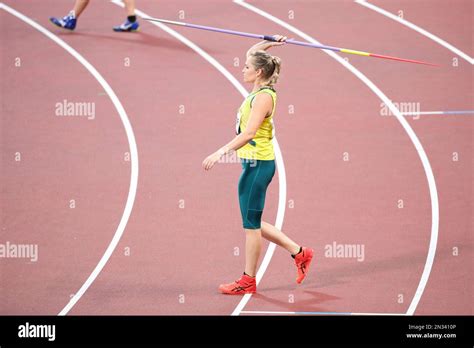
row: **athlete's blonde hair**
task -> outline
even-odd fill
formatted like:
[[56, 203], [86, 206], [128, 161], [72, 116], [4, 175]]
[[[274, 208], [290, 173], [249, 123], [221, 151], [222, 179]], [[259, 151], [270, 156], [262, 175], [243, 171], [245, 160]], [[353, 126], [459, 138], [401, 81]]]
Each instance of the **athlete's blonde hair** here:
[[262, 69], [262, 78], [266, 83], [266, 85], [272, 87], [276, 84], [278, 80], [281, 67], [281, 60], [279, 57], [271, 55], [265, 51], [259, 50], [261, 51], [256, 51], [250, 54], [251, 60], [255, 70]]

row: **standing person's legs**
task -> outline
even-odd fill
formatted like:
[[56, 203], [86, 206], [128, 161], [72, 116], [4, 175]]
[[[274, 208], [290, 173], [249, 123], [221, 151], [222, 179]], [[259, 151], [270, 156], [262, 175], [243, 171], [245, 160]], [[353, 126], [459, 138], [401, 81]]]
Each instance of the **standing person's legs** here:
[[136, 17], [135, 10], [135, 0], [124, 0], [125, 7], [127, 15], [127, 18], [125, 22], [120, 25], [113, 28], [114, 31], [119, 32], [133, 32], [139, 30], [140, 25], [139, 24]]
[[312, 260], [314, 252], [311, 248], [302, 247], [296, 243], [274, 226], [261, 220], [265, 202], [266, 192], [275, 172], [275, 165], [274, 161], [257, 161], [254, 167], [244, 166], [244, 171], [239, 184], [239, 196], [243, 219], [246, 232], [246, 247], [250, 249], [246, 251], [246, 262], [245, 273], [251, 276], [255, 276], [261, 248], [261, 237], [262, 237], [286, 249], [294, 259], [297, 270], [296, 283], [301, 283], [305, 278]]
[[89, 4], [89, 0], [76, 0], [73, 10], [76, 18], [80, 18], [79, 17], [88, 5]]
[[268, 187], [275, 173], [275, 166], [274, 161], [263, 161], [250, 161], [244, 165], [244, 171], [239, 183], [239, 198], [243, 223], [246, 235], [246, 257], [245, 274], [255, 277], [262, 244], [262, 224], [261, 219], [265, 203], [266, 193]]
[[73, 9], [67, 15], [62, 18], [50, 17], [50, 21], [57, 26], [66, 29], [70, 30], [74, 30], [77, 24], [77, 20], [89, 3], [89, 0], [76, 0]]
[[256, 292], [256, 273], [262, 245], [262, 238], [261, 219], [264, 207], [266, 192], [268, 186], [272, 180], [275, 172], [275, 163], [271, 160], [245, 160], [242, 164], [243, 171], [239, 180], [239, 200], [244, 230], [246, 235], [245, 256], [245, 271], [241, 278], [233, 283], [227, 284], [223, 284], [218, 288], [222, 293], [229, 294], [243, 294]]

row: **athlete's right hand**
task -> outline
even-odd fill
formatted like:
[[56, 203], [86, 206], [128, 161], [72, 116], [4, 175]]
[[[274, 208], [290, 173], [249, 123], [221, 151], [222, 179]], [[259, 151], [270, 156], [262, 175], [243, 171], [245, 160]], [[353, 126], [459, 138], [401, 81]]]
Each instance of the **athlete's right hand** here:
[[203, 161], [202, 166], [205, 170], [210, 170], [214, 165], [214, 164], [218, 162], [221, 156], [221, 155], [218, 151], [210, 155]]

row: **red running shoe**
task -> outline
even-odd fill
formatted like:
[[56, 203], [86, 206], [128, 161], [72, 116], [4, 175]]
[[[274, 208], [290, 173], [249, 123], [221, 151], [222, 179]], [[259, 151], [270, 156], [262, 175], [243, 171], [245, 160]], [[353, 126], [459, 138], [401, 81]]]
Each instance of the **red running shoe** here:
[[249, 275], [244, 274], [241, 278], [232, 283], [226, 284], [221, 284], [219, 287], [219, 291], [224, 294], [238, 295], [252, 293], [256, 293], [256, 278], [248, 276]]
[[295, 263], [297, 267], [297, 274], [296, 283], [301, 284], [305, 278], [309, 270], [309, 267], [311, 263], [313, 257], [314, 251], [310, 248], [302, 247], [302, 251], [299, 254], [295, 255]]

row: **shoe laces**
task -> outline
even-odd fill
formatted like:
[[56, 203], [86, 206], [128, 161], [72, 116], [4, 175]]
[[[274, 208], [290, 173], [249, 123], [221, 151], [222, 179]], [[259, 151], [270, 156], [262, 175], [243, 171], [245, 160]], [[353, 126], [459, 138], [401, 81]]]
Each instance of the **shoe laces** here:
[[297, 261], [296, 264], [299, 270], [300, 269], [304, 269], [306, 266], [306, 262], [303, 260], [299, 260], [301, 261]]

